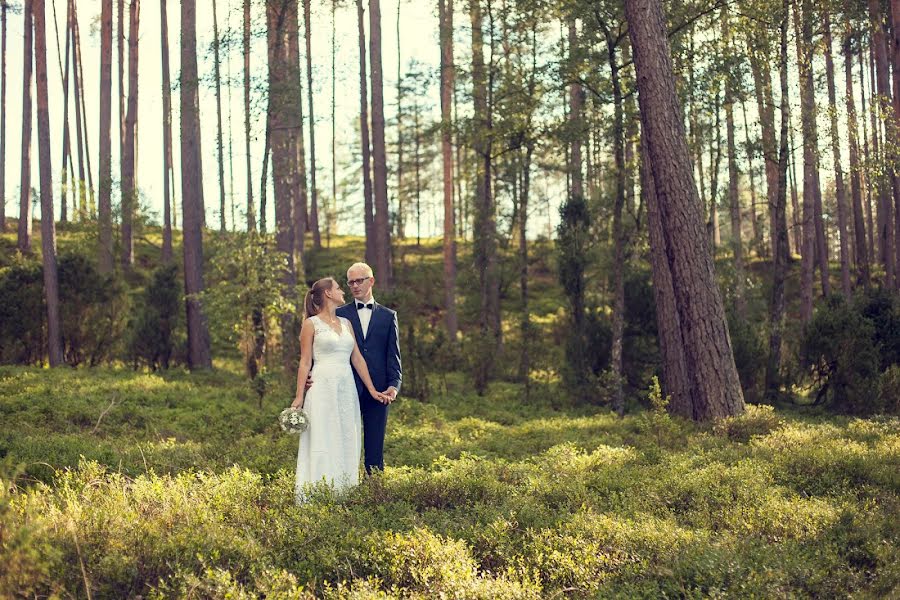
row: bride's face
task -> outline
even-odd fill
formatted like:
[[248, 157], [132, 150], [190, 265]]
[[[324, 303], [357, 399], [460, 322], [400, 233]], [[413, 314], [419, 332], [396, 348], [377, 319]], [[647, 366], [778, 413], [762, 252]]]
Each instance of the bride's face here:
[[344, 302], [344, 291], [335, 280], [332, 285], [331, 289], [325, 292], [325, 296], [330, 300], [338, 305], [342, 305]]

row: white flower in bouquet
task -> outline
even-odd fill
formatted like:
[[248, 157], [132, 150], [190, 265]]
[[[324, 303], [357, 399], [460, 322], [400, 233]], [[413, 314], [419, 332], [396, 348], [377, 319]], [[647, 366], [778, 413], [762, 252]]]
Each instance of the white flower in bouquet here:
[[297, 434], [301, 433], [307, 429], [309, 424], [309, 419], [307, 414], [303, 410], [298, 408], [288, 407], [283, 410], [279, 416], [279, 422], [282, 429], [286, 432], [292, 434]]

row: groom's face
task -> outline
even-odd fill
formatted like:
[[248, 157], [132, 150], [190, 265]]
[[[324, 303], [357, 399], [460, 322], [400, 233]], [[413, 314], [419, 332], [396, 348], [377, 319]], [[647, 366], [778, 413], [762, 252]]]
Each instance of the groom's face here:
[[368, 272], [363, 269], [355, 268], [350, 268], [347, 273], [347, 278], [348, 282], [354, 282], [348, 284], [351, 293], [356, 300], [365, 301], [370, 297], [375, 280]]

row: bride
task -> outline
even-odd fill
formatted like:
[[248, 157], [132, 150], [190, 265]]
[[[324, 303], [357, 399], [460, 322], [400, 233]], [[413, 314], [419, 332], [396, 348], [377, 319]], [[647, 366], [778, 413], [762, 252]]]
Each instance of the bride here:
[[[298, 372], [296, 397], [291, 406], [295, 408], [304, 408], [309, 418], [309, 428], [300, 435], [296, 476], [296, 494], [298, 501], [302, 501], [305, 484], [325, 481], [339, 490], [347, 489], [359, 483], [359, 465], [361, 449], [361, 418], [358, 394], [351, 367], [355, 368], [370, 394], [379, 401], [387, 401], [387, 397], [377, 391], [372, 382], [366, 363], [357, 346], [352, 326], [346, 318], [336, 317], [335, 310], [344, 303], [344, 292], [335, 280], [329, 277], [316, 281], [306, 295], [304, 303], [305, 316], [300, 335], [301, 354]], [[305, 391], [305, 384], [310, 373], [315, 383]]]

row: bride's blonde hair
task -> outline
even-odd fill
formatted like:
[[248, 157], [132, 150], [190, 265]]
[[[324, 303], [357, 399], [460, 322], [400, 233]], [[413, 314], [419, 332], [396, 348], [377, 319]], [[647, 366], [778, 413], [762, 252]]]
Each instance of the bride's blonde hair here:
[[325, 307], [325, 292], [333, 288], [336, 281], [333, 277], [325, 277], [315, 282], [308, 291], [305, 296], [304, 302], [305, 318], [308, 318], [317, 314]]

